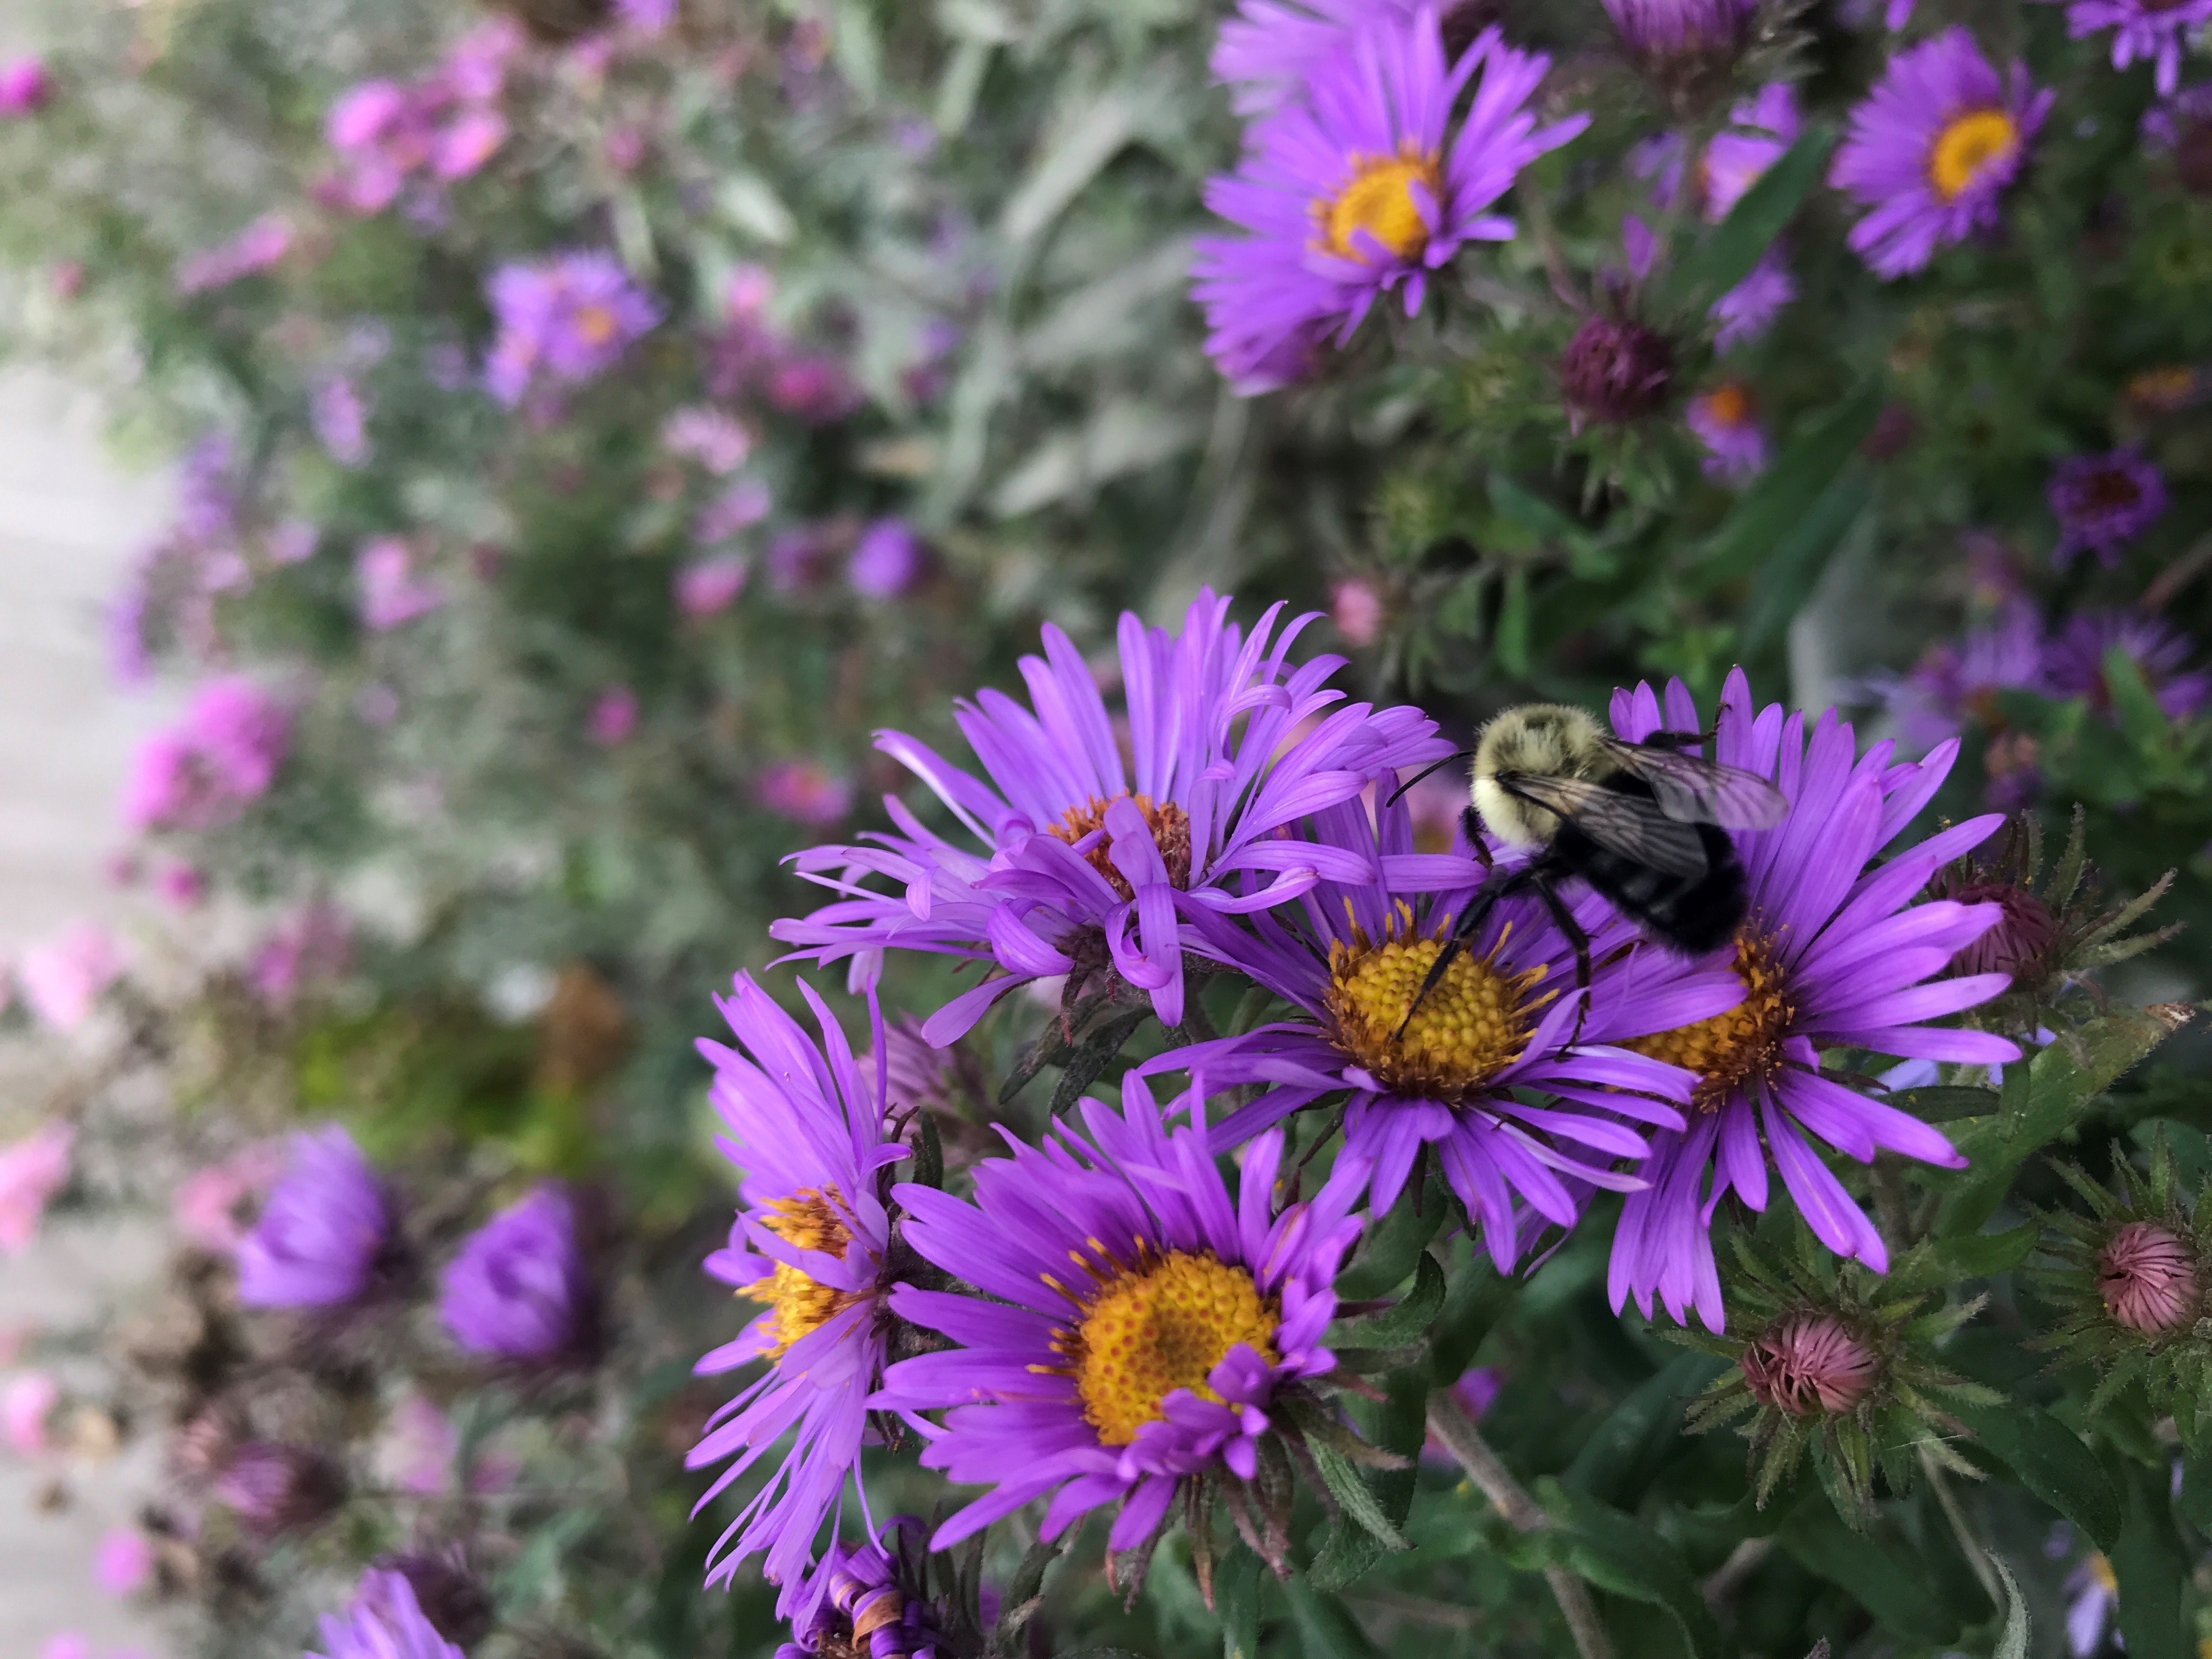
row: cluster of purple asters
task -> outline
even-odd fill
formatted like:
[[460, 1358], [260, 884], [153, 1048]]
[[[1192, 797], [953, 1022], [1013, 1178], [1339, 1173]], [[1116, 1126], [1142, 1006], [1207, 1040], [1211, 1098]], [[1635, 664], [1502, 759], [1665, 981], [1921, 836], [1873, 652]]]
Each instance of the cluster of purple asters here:
[[249, 678], [234, 674], [209, 681], [197, 690], [178, 722], [146, 740], [135, 757], [125, 789], [122, 815], [131, 831], [204, 830], [228, 822], [270, 788], [290, 745], [290, 714], [278, 697]]
[[418, 216], [434, 216], [440, 210], [440, 187], [478, 172], [505, 143], [509, 128], [501, 108], [508, 63], [527, 43], [520, 25], [501, 17], [471, 31], [456, 42], [443, 63], [428, 75], [405, 83], [374, 79], [352, 87], [333, 103], [325, 117], [325, 135], [338, 164], [318, 191], [328, 205], [362, 215], [382, 212], [414, 185], [408, 206]]
[[504, 265], [492, 274], [486, 289], [499, 328], [485, 368], [485, 385], [504, 404], [515, 405], [532, 388], [546, 382], [573, 386], [591, 380], [613, 365], [633, 343], [659, 322], [660, 308], [632, 279], [612, 253], [594, 250], [571, 250], [534, 263]]
[[[1610, 1276], [1613, 1301], [1720, 1328], [1725, 1320], [1710, 1230], [1724, 1200], [1763, 1211], [1778, 1182], [1825, 1246], [1883, 1272], [1888, 1248], [1831, 1160], [1869, 1164], [1880, 1152], [1959, 1168], [1951, 1143], [1831, 1057], [1859, 1052], [1984, 1067], [2019, 1058], [2010, 1041], [1944, 1022], [2008, 986], [1953, 961], [2003, 917], [2000, 906], [1924, 899], [1930, 877], [1993, 829], [1981, 817], [1913, 842], [1905, 832], [1948, 775], [1959, 744], [1901, 763], [1838, 720], [1756, 706], [1740, 671], [1721, 696], [1716, 759], [1771, 781], [1789, 807], [1773, 828], [1735, 836], [1750, 896], [1737, 936], [1707, 958], [1684, 962], [1585, 891], [1565, 896], [1594, 966], [1585, 983], [1568, 933], [1535, 898], [1500, 902], [1449, 957], [1460, 914], [1522, 854], [1496, 842], [1423, 838], [1395, 786], [1446, 749], [1418, 711], [1346, 702], [1327, 684], [1339, 662], [1289, 655], [1310, 618], [1267, 612], [1248, 635], [1205, 593], [1174, 634], [1123, 617], [1116, 659], [1087, 659], [1055, 629], [1023, 666], [1027, 702], [988, 690], [956, 712], [980, 769], [969, 771], [896, 732], [878, 740], [927, 785], [957, 832], [887, 797], [890, 830], [796, 855], [836, 901], [775, 933], [868, 992], [869, 1054], [855, 1055], [829, 1006], [802, 983], [819, 1042], [743, 975], [723, 1007], [740, 1046], [704, 1045], [741, 1198], [728, 1244], [708, 1269], [764, 1310], [702, 1372], [759, 1367], [690, 1455], [720, 1470], [702, 1507], [742, 1480], [749, 1495], [712, 1552], [712, 1579], [760, 1557], [804, 1653], [846, 1632], [861, 1604], [917, 1644], [931, 1632], [878, 1545], [839, 1543], [848, 1508], [876, 1531], [857, 1473], [872, 1415], [920, 1438], [920, 1462], [975, 1492], [929, 1540], [944, 1549], [1035, 1502], [1048, 1539], [1107, 1507], [1111, 1549], [1136, 1549], [1217, 1492], [1256, 1537], [1265, 1517], [1237, 1508], [1290, 1437], [1330, 1417], [1337, 1269], [1363, 1230], [1437, 1181], [1498, 1268], [1510, 1273], [1579, 1224], [1595, 1194], [1622, 1194]], [[969, 1197], [896, 1176], [911, 1115], [933, 1094], [924, 1045], [952, 1045], [1021, 986], [1058, 980], [1061, 1021], [1115, 1006], [1158, 1016], [1169, 1046], [1123, 1074], [1118, 1109], [1088, 1098], [1041, 1137], [969, 1164]], [[980, 977], [910, 1030], [888, 1028], [875, 1000], [884, 955], [903, 949], [967, 962]], [[1222, 1038], [1188, 1027], [1199, 976], [1233, 975], [1270, 996], [1285, 1017]], [[1617, 693], [1611, 721], [1624, 740], [1706, 726], [1681, 684]], [[1305, 1157], [1334, 1148], [1313, 1175], [1285, 1158], [1294, 1117]]]

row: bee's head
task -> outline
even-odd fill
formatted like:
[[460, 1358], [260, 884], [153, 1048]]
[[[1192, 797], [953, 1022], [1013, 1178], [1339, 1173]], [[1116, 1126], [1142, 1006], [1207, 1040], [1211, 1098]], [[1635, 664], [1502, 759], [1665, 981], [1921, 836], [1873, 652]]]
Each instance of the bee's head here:
[[1547, 844], [1558, 830], [1558, 815], [1508, 794], [1493, 781], [1499, 772], [1585, 777], [1599, 775], [1602, 765], [1602, 732], [1586, 712], [1565, 705], [1531, 704], [1509, 709], [1494, 717], [1481, 731], [1472, 769], [1472, 799], [1476, 811], [1489, 830], [1512, 845], [1531, 848]]

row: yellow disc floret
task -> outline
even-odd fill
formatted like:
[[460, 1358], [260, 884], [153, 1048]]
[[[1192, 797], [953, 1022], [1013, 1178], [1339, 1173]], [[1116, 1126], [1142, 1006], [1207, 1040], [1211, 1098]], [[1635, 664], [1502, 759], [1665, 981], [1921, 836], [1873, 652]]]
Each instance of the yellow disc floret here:
[[[1146, 795], [1123, 793], [1109, 799], [1096, 796], [1064, 811], [1060, 823], [1049, 828], [1052, 836], [1073, 846], [1103, 828], [1108, 811], [1118, 800], [1129, 799], [1140, 812], [1159, 851], [1172, 887], [1187, 888], [1192, 860], [1188, 817], [1183, 808], [1170, 800], [1156, 804]], [[1135, 896], [1127, 878], [1111, 860], [1109, 842], [1103, 838], [1084, 855], [1125, 901]]]
[[[777, 1340], [765, 1353], [775, 1358], [855, 1301], [854, 1294], [822, 1285], [794, 1266], [778, 1261], [770, 1276], [745, 1287], [739, 1294], [768, 1305], [773, 1311]], [[811, 1188], [769, 1202], [761, 1222], [775, 1236], [795, 1248], [842, 1258], [851, 1237], [836, 1207], [835, 1189], [828, 1195]]]
[[1949, 120], [1937, 135], [1929, 154], [1928, 171], [1930, 182], [1938, 197], [1947, 204], [1956, 200], [1990, 167], [2008, 161], [2015, 151], [2019, 137], [2016, 125], [2008, 114], [1994, 107], [1966, 111]]
[[1439, 200], [1441, 176], [1437, 155], [1408, 147], [1395, 156], [1354, 156], [1352, 178], [1335, 196], [1317, 200], [1312, 209], [1322, 246], [1334, 255], [1364, 264], [1372, 261], [1372, 250], [1364, 246], [1359, 232], [1398, 258], [1412, 258], [1425, 247], [1431, 232], [1413, 191], [1417, 183], [1425, 191], [1432, 205]]
[[604, 345], [615, 337], [619, 327], [618, 320], [611, 310], [602, 305], [591, 304], [579, 307], [573, 322], [577, 335], [587, 346], [597, 347]]
[[1415, 1011], [1413, 1002], [1444, 946], [1444, 929], [1425, 937], [1416, 934], [1411, 911], [1400, 901], [1381, 941], [1372, 941], [1356, 926], [1350, 939], [1332, 942], [1326, 1004], [1339, 1045], [1388, 1089], [1453, 1102], [1521, 1058], [1537, 1013], [1553, 994], [1531, 999], [1528, 994], [1544, 975], [1540, 966], [1516, 974], [1498, 967], [1504, 934], [1486, 957], [1461, 951]]
[[1261, 1295], [1249, 1270], [1221, 1262], [1212, 1252], [1175, 1251], [1106, 1279], [1063, 1346], [1088, 1419], [1106, 1444], [1127, 1444], [1144, 1424], [1164, 1419], [1164, 1401], [1178, 1388], [1218, 1404], [1220, 1397], [1206, 1382], [1209, 1373], [1239, 1343], [1248, 1344], [1270, 1365], [1279, 1358], [1273, 1340], [1280, 1321], [1278, 1304]]
[[1737, 939], [1735, 970], [1744, 992], [1743, 1000], [1735, 1008], [1692, 1024], [1624, 1042], [1621, 1046], [1699, 1074], [1692, 1103], [1698, 1111], [1715, 1111], [1755, 1078], [1769, 1077], [1782, 1063], [1782, 1042], [1789, 1030], [1795, 1008], [1785, 1000], [1786, 981], [1778, 959], [1778, 943], [1771, 937], [1746, 931]]

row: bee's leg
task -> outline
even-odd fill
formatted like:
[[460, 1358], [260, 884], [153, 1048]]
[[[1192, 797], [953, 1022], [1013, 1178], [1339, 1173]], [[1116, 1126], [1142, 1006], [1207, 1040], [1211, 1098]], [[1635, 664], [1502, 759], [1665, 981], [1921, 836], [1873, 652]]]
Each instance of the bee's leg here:
[[1460, 821], [1462, 832], [1470, 844], [1474, 856], [1487, 872], [1494, 867], [1494, 860], [1483, 833], [1480, 817], [1471, 805], [1462, 809]]
[[1593, 974], [1589, 937], [1548, 879], [1540, 878], [1531, 884], [1553, 921], [1574, 949], [1577, 964], [1577, 993], [1578, 1006], [1574, 1028], [1565, 1046], [1571, 1048], [1578, 1041], [1588, 1014]]
[[1475, 751], [1470, 750], [1460, 751], [1432, 763], [1416, 773], [1399, 787], [1384, 802], [1385, 806], [1394, 805], [1413, 787], [1440, 769], [1455, 762], [1471, 759]]
[[1539, 879], [1531, 875], [1534, 866], [1525, 866], [1502, 881], [1480, 890], [1462, 914], [1449, 939], [1446, 941], [1409, 1006], [1406, 1015], [1392, 1038], [1394, 1043], [1401, 1040], [1407, 1025], [1427, 996], [1441, 981], [1450, 964], [1486, 920], [1497, 902]]

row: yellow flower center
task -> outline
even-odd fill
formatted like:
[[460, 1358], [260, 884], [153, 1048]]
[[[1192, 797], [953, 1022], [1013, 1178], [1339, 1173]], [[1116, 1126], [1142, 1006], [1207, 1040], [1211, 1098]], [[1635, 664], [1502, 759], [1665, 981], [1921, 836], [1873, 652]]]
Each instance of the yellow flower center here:
[[1929, 153], [1928, 167], [1930, 182], [1941, 199], [1950, 204], [1972, 185], [1985, 170], [2012, 157], [2019, 136], [2014, 121], [2002, 110], [1984, 108], [1966, 112], [1952, 118], [1937, 136]]
[[1193, 1254], [1177, 1249], [1133, 1272], [1116, 1271], [1090, 1303], [1073, 1334], [1055, 1344], [1067, 1355], [1086, 1418], [1107, 1445], [1127, 1444], [1144, 1424], [1164, 1419], [1164, 1398], [1180, 1388], [1218, 1404], [1220, 1398], [1206, 1382], [1212, 1370], [1239, 1342], [1248, 1344], [1270, 1365], [1279, 1358], [1272, 1340], [1281, 1320], [1277, 1303], [1261, 1297], [1247, 1269], [1222, 1263], [1210, 1251]]
[[1444, 946], [1444, 927], [1428, 937], [1417, 936], [1411, 911], [1401, 900], [1394, 908], [1383, 940], [1373, 942], [1356, 926], [1351, 939], [1333, 941], [1325, 1006], [1334, 1024], [1337, 1044], [1388, 1090], [1454, 1102], [1521, 1057], [1536, 1014], [1554, 993], [1531, 1000], [1528, 994], [1544, 975], [1540, 966], [1515, 975], [1498, 968], [1496, 958], [1505, 934], [1485, 957], [1461, 951], [1415, 1011], [1413, 1002]]
[[608, 307], [599, 305], [586, 305], [579, 309], [574, 317], [574, 328], [580, 337], [588, 345], [594, 347], [604, 345], [615, 337], [618, 328], [617, 319]]
[[1778, 945], [1773, 938], [1746, 933], [1737, 938], [1735, 971], [1745, 994], [1741, 1003], [1728, 1012], [1688, 1025], [1622, 1042], [1623, 1047], [1698, 1073], [1692, 1104], [1699, 1111], [1716, 1111], [1753, 1079], [1771, 1075], [1782, 1063], [1781, 1044], [1789, 1030], [1795, 1009], [1785, 999], [1785, 976], [1777, 959]]
[[1334, 197], [1315, 202], [1313, 210], [1324, 246], [1334, 256], [1370, 264], [1373, 253], [1355, 238], [1362, 232], [1395, 258], [1410, 258], [1425, 247], [1430, 233], [1412, 188], [1417, 182], [1425, 187], [1432, 204], [1441, 198], [1441, 175], [1437, 155], [1408, 148], [1395, 157], [1352, 157], [1353, 177]]
[[[1155, 805], [1147, 795], [1122, 793], [1109, 799], [1094, 795], [1088, 802], [1066, 809], [1060, 823], [1050, 828], [1049, 834], [1072, 846], [1103, 828], [1107, 812], [1116, 800], [1130, 799], [1141, 813], [1159, 851], [1172, 887], [1187, 888], [1192, 860], [1188, 817], [1183, 808], [1170, 801]], [[1133, 887], [1110, 859], [1110, 840], [1103, 839], [1083, 855], [1125, 901], [1134, 897]]]
[[2090, 1577], [2098, 1587], [2107, 1595], [2117, 1595], [2118, 1589], [2116, 1574], [2107, 1558], [2102, 1553], [2092, 1552], [2085, 1564]]
[[[854, 1302], [855, 1294], [822, 1285], [793, 1265], [778, 1261], [771, 1275], [741, 1290], [739, 1294], [773, 1309], [777, 1340], [766, 1355], [775, 1359]], [[810, 1188], [787, 1198], [771, 1200], [763, 1223], [774, 1235], [796, 1248], [843, 1258], [851, 1234], [834, 1207], [835, 1189], [828, 1196]]]
[[1732, 428], [1742, 426], [1751, 417], [1751, 398], [1745, 387], [1736, 382], [1726, 382], [1708, 393], [1705, 401], [1707, 409], [1714, 419], [1723, 426]]

